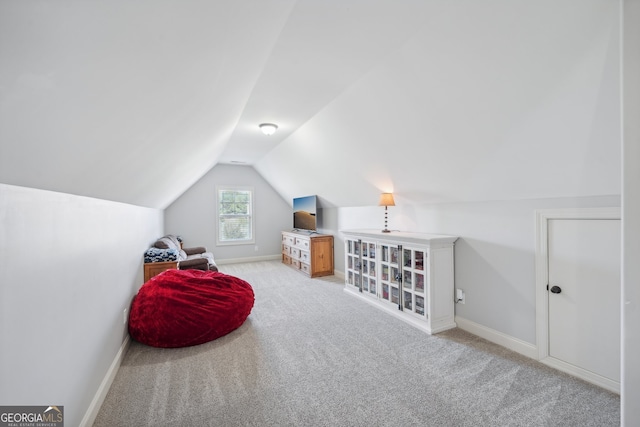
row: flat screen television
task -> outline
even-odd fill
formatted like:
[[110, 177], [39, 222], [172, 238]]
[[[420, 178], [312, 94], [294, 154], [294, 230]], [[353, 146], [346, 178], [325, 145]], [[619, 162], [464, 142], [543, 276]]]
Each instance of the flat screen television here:
[[296, 230], [301, 230], [316, 231], [317, 227], [317, 198], [314, 194], [313, 196], [298, 197], [293, 199], [293, 228]]

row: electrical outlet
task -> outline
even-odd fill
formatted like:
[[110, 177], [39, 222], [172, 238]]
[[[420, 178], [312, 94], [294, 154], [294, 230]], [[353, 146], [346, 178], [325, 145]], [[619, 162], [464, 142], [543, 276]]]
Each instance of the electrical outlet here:
[[456, 299], [455, 301], [456, 303], [465, 304], [465, 294], [463, 290], [461, 289], [456, 289]]
[[125, 308], [123, 312], [123, 322], [126, 326], [128, 319], [128, 308]]
[[258, 252], [257, 251], [259, 250], [258, 245], [255, 245], [254, 247], [254, 251]]

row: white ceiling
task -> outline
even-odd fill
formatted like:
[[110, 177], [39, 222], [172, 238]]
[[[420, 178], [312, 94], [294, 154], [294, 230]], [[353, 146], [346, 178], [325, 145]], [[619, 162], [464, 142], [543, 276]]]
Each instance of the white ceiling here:
[[[403, 40], [423, 21], [426, 10], [417, 3], [362, 0], [321, 2], [313, 0], [209, 1], [113, 1], [81, 2], [64, 0], [53, 2], [0, 2], [0, 182], [72, 193], [154, 207], [165, 207], [218, 162], [252, 164], [335, 98]], [[280, 128], [276, 134], [267, 138], [257, 130], [261, 122], [276, 122]]]
[[396, 203], [407, 208], [423, 204], [620, 195], [620, 48], [619, 3], [603, 0], [459, 0], [424, 3], [412, 13], [423, 17], [408, 38], [379, 57], [375, 65], [289, 137], [256, 162], [255, 167], [286, 200], [305, 194], [319, 194], [323, 207], [376, 206], [380, 192], [394, 191]]
[[[4, 183], [58, 191], [164, 209], [217, 163], [251, 163], [286, 199], [292, 195], [320, 194], [332, 205], [366, 205], [382, 187], [390, 187], [408, 199], [431, 200], [492, 199], [502, 194], [485, 190], [508, 180], [504, 198], [567, 195], [608, 194], [619, 190], [608, 176], [588, 175], [604, 161], [606, 175], [619, 164], [619, 148], [609, 153], [607, 144], [617, 137], [617, 3], [606, 0], [465, 0], [451, 1], [421, 0], [259, 0], [117, 0], [84, 2], [62, 1], [0, 1], [0, 181]], [[537, 148], [558, 150], [559, 157], [543, 166], [551, 170], [538, 186], [531, 184], [530, 174], [545, 157]], [[277, 122], [279, 132], [269, 137], [260, 134], [258, 123]], [[558, 178], [568, 171], [573, 177], [567, 186], [557, 186]], [[578, 151], [581, 163], [572, 163]]]
[[[407, 39], [428, 19], [428, 2], [403, 1], [399, 2], [368, 0], [331, 1], [303, 0], [296, 2], [266, 62], [246, 104], [220, 162], [244, 162], [252, 164], [314, 116]], [[266, 122], [277, 123], [280, 128], [275, 135], [266, 138], [256, 132], [258, 124]]]

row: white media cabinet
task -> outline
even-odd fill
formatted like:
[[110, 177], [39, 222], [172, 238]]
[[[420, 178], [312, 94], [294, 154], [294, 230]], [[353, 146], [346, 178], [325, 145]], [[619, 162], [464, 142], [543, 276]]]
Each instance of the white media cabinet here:
[[356, 296], [430, 334], [457, 327], [454, 318], [454, 243], [458, 237], [442, 235], [401, 232], [384, 233], [377, 230], [342, 230], [345, 237], [345, 291], [352, 295]]

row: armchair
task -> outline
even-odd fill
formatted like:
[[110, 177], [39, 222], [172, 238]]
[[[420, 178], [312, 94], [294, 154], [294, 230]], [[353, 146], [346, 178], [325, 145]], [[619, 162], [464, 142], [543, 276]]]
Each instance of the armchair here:
[[166, 235], [155, 242], [152, 247], [145, 252], [144, 261], [144, 280], [147, 281], [152, 277], [168, 269], [179, 269], [184, 270], [188, 269], [211, 270], [216, 271], [218, 270], [211, 252], [207, 252], [206, 248], [201, 246], [188, 248], [184, 248], [181, 240], [178, 236], [172, 235]]

